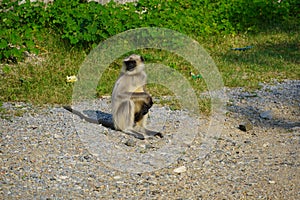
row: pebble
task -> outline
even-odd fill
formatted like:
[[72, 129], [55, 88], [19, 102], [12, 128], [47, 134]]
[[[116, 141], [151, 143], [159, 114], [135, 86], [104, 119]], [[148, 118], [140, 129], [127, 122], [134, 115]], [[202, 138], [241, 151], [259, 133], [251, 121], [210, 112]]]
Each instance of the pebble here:
[[263, 146], [264, 148], [269, 147], [270, 144], [267, 142], [268, 143], [264, 143]]
[[239, 129], [245, 132], [249, 131], [253, 129], [253, 126], [249, 120], [243, 122], [239, 125]]
[[131, 139], [128, 139], [125, 143], [126, 146], [132, 147], [136, 146], [136, 144], [135, 140]]
[[259, 116], [263, 119], [270, 120], [272, 119], [272, 112], [273, 111], [269, 110], [261, 113], [260, 114]]
[[118, 176], [114, 176], [113, 179], [118, 180], [122, 178], [121, 176], [117, 175]]
[[270, 180], [269, 183], [271, 184], [275, 184], [276, 182], [272, 180]]
[[[248, 98], [244, 88], [228, 88], [228, 97], [233, 101], [227, 107], [230, 114], [218, 139], [214, 139], [209, 142], [203, 141], [203, 137], [214, 138], [214, 135], [207, 135], [208, 120], [202, 120], [199, 129], [199, 133], [190, 146], [186, 145], [179, 151], [181, 159], [170, 160], [170, 154], [163, 154], [156, 162], [171, 161], [168, 166], [155, 169], [151, 168], [146, 172], [124, 172], [107, 165], [117, 158], [116, 163], [122, 167], [128, 167], [124, 161], [134, 162], [133, 159], [141, 160], [148, 165], [134, 167], [153, 167], [156, 163], [149, 160], [150, 156], [164, 148], [166, 144], [174, 144], [174, 122], [188, 123], [181, 118], [183, 111], [177, 111], [175, 115], [163, 108], [153, 108], [151, 114], [158, 112], [157, 121], [165, 126], [165, 138], [141, 141], [119, 132], [104, 129], [100, 126], [88, 124], [92, 134], [99, 130], [107, 131], [106, 135], [95, 133], [93, 147], [104, 145], [104, 152], [109, 150], [104, 142], [99, 143], [102, 139], [113, 141], [120, 150], [129, 151], [121, 158], [113, 153], [106, 157], [106, 162], [99, 159], [103, 152], [92, 152], [83, 140], [87, 133], [86, 129], [79, 130], [74, 126], [75, 122], [86, 123], [78, 120], [62, 108], [30, 108], [21, 116], [11, 116], [12, 121], [0, 118], [0, 134], [1, 146], [0, 151], [1, 199], [169, 199], [244, 199], [249, 195], [253, 199], [275, 199], [279, 197], [283, 199], [298, 199], [299, 195], [298, 190], [299, 181], [297, 171], [299, 160], [299, 98], [300, 81], [285, 81], [274, 85], [262, 84], [262, 89], [256, 91], [257, 95]], [[241, 134], [237, 127], [237, 120], [246, 118], [250, 120], [253, 127], [251, 134]], [[258, 113], [270, 110], [272, 107], [272, 120], [262, 120]], [[93, 106], [103, 108], [111, 103], [98, 98]], [[12, 104], [3, 102], [3, 108], [8, 110], [17, 109]], [[136, 144], [130, 147], [124, 146], [127, 140], [133, 140]], [[146, 151], [142, 155], [138, 151], [143, 146]], [[19, 103], [27, 109], [27, 104]], [[147, 146], [148, 141], [154, 148]], [[169, 150], [165, 148], [164, 153]], [[89, 108], [88, 104], [84, 105]]]
[[63, 176], [63, 175], [58, 178], [62, 180], [68, 179], [68, 176]]
[[182, 167], [179, 167], [173, 170], [173, 172], [178, 173], [182, 173], [187, 171], [187, 168], [184, 166], [180, 166]]

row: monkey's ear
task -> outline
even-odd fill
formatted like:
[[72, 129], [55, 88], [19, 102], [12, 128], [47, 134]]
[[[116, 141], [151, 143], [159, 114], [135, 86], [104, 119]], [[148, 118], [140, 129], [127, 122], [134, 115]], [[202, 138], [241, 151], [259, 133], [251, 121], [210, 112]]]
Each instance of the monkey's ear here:
[[144, 61], [144, 59], [141, 55], [140, 58], [143, 63]]

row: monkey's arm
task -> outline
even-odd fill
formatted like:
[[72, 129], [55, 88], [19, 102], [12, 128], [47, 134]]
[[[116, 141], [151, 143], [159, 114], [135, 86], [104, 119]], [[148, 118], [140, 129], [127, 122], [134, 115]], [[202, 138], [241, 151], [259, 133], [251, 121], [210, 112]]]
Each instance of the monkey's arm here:
[[136, 98], [145, 98], [143, 99], [150, 97], [150, 95], [148, 93], [144, 92], [126, 92], [127, 95], [130, 96], [131, 99]]
[[113, 122], [105, 121], [107, 120], [97, 119], [99, 120], [91, 118], [90, 118], [86, 116], [79, 111], [72, 109], [71, 106], [63, 106], [63, 108], [76, 115], [88, 122], [91, 123], [104, 125], [102, 126], [109, 128], [113, 130], [115, 130], [115, 128]]
[[130, 99], [135, 102], [144, 102], [143, 105], [144, 109], [147, 108], [145, 109], [150, 109], [152, 107], [153, 103], [152, 97], [147, 93], [143, 92], [133, 92], [135, 93], [131, 93], [131, 95]]
[[151, 97], [148, 93], [144, 92], [122, 92], [124, 93], [119, 93], [117, 96], [117, 98], [125, 100], [126, 99], [130, 99], [134, 101], [146, 101], [150, 99]]

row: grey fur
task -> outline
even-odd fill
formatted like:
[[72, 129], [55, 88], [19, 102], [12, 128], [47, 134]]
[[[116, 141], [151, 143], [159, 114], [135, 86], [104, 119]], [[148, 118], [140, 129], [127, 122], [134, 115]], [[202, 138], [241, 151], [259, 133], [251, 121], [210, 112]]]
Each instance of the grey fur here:
[[147, 76], [144, 70], [144, 61], [142, 57], [133, 53], [132, 55], [124, 59], [123, 64], [120, 75], [114, 86], [112, 94], [112, 115], [113, 121], [111, 122], [100, 119], [96, 120], [85, 116], [85, 115], [78, 111], [73, 109], [69, 106], [64, 106], [65, 109], [77, 115], [81, 118], [91, 123], [101, 124], [106, 127], [109, 128], [122, 131], [139, 139], [145, 139], [145, 136], [158, 136], [162, 138], [164, 136], [159, 132], [157, 132], [146, 129], [146, 124], [148, 116], [148, 110], [153, 106], [152, 98], [145, 88], [147, 81]]
[[162, 137], [162, 134], [158, 132], [152, 131], [146, 129], [146, 122], [148, 115], [148, 111], [151, 107], [153, 103], [151, 97], [145, 89], [145, 87], [147, 80], [147, 76], [144, 70], [144, 61], [142, 57], [133, 53], [132, 55], [124, 59], [123, 64], [120, 75], [118, 79], [115, 84], [112, 94], [112, 111], [114, 126], [116, 130], [120, 130], [128, 134], [133, 135], [137, 138], [144, 139], [145, 135], [152, 136], [158, 135], [156, 136]]

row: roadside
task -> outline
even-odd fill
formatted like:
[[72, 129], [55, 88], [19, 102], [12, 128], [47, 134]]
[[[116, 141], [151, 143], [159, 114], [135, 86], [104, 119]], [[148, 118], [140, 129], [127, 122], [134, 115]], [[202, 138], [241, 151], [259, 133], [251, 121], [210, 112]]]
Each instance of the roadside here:
[[[90, 153], [78, 135], [73, 123], [79, 120], [60, 107], [54, 107], [39, 109], [27, 104], [5, 104], [1, 107], [11, 112], [23, 113], [19, 116], [7, 117], [0, 120], [1, 148], [0, 152], [1, 178], [0, 194], [5, 199], [30, 199], [34, 198], [47, 199], [191, 199], [300, 199], [300, 160], [299, 155], [300, 141], [300, 80], [288, 80], [281, 83], [275, 81], [272, 85], [261, 84], [261, 89], [249, 92], [241, 88], [231, 88], [226, 90], [229, 99], [225, 119], [222, 133], [217, 137], [209, 152], [203, 157], [199, 155], [202, 137], [206, 131], [209, 123], [208, 119], [201, 119], [199, 134], [181, 157], [167, 167], [152, 172], [136, 173], [124, 173], [110, 168]], [[112, 138], [118, 139], [118, 145], [131, 151], [143, 153], [159, 149], [164, 143], [156, 139], [144, 144], [140, 141], [134, 140], [133, 145], [125, 144], [130, 137], [121, 133], [115, 133]], [[240, 125], [247, 124], [246, 131], [239, 130]], [[181, 120], [182, 125], [188, 123]], [[177, 112], [178, 117], [182, 114]], [[104, 105], [109, 103], [104, 101]]]

